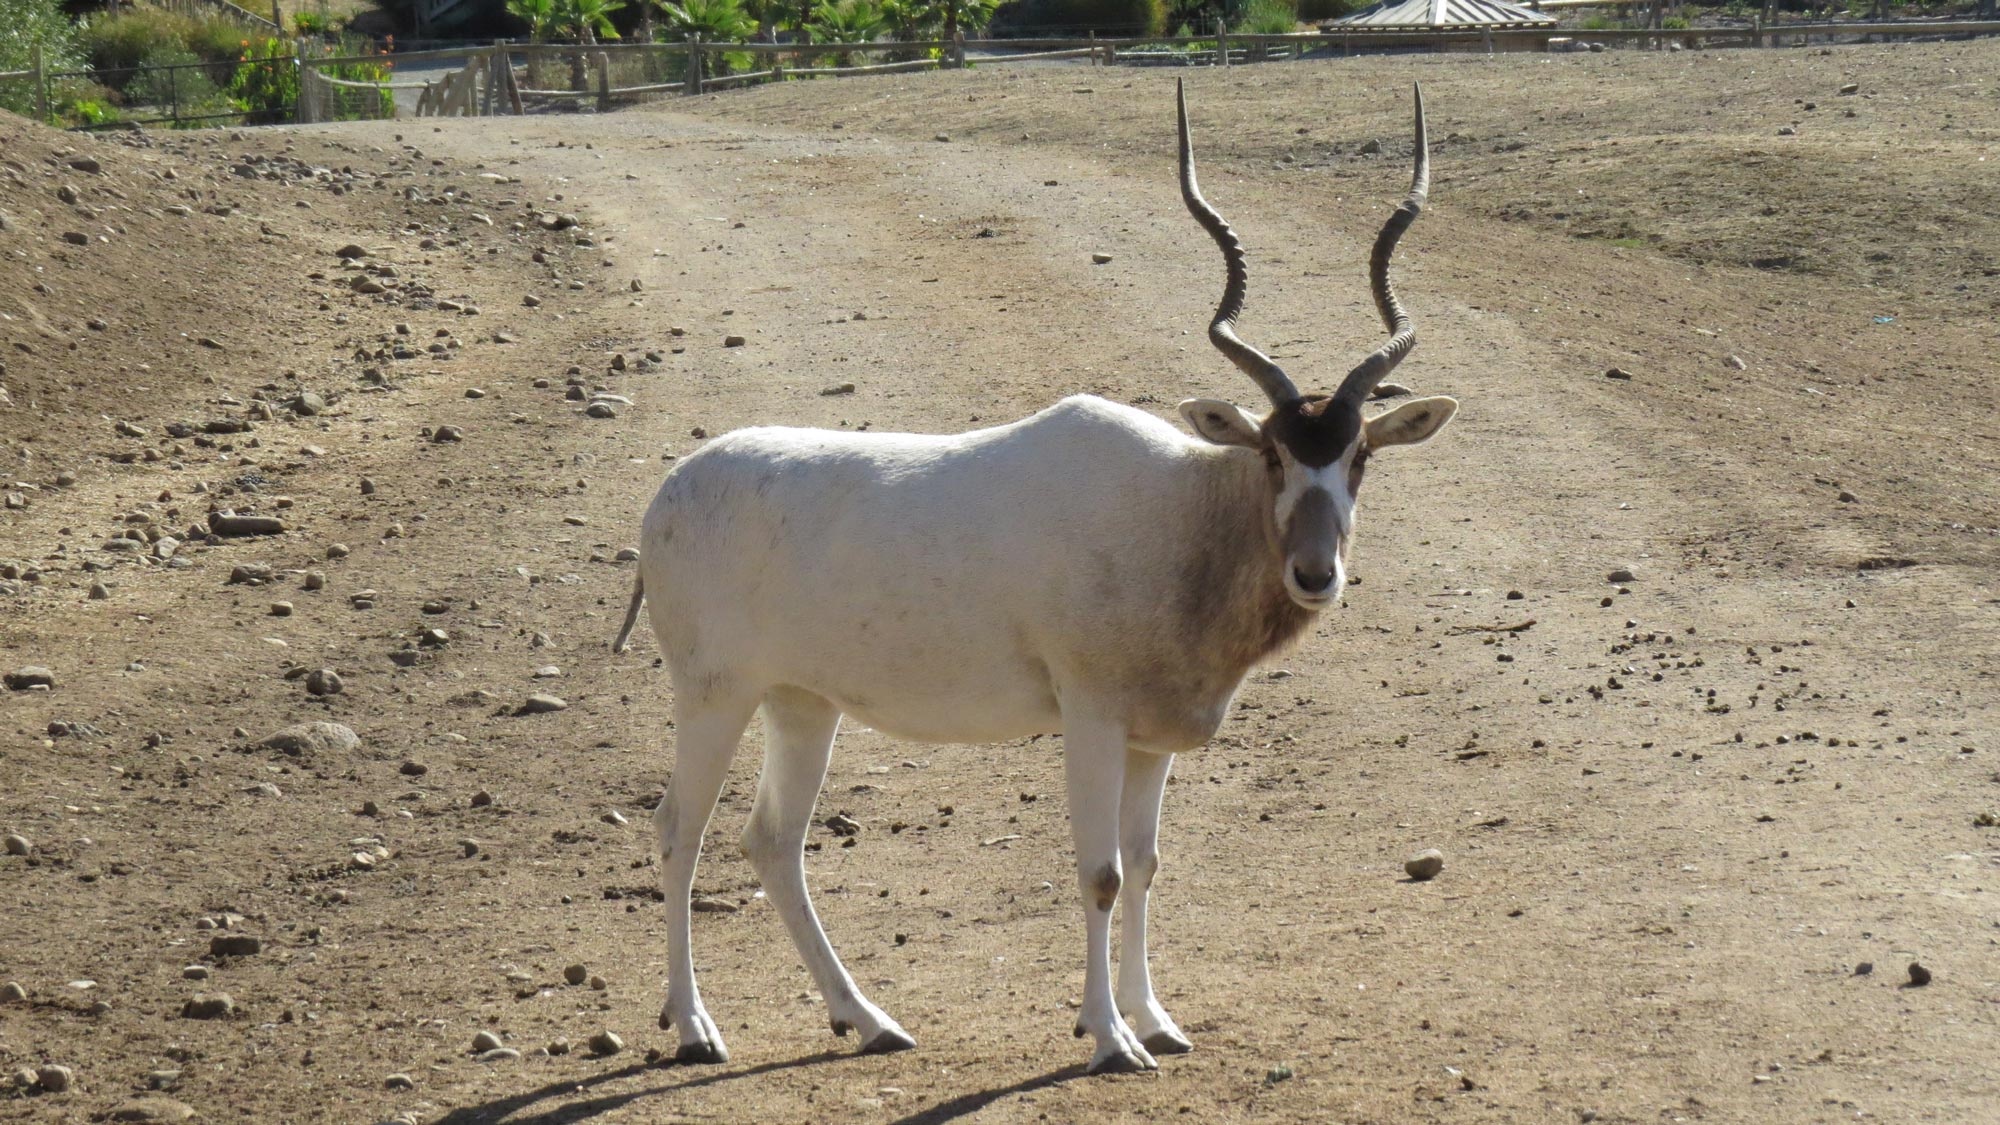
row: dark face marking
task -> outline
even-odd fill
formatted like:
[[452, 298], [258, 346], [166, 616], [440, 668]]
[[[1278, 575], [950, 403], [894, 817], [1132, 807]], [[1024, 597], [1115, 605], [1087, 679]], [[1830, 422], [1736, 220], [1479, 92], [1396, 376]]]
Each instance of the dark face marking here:
[[1362, 416], [1358, 405], [1337, 400], [1327, 395], [1313, 395], [1278, 406], [1264, 423], [1264, 432], [1301, 464], [1309, 468], [1320, 468], [1333, 463], [1354, 443], [1362, 429]]

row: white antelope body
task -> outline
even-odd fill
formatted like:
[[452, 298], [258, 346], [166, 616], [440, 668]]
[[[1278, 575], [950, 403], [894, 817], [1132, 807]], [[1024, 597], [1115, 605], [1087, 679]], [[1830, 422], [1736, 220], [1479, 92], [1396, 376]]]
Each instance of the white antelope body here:
[[[1154, 997], [1144, 945], [1162, 793], [1174, 753], [1200, 746], [1214, 733], [1246, 671], [1300, 634], [1341, 592], [1356, 495], [1369, 451], [1428, 439], [1452, 416], [1453, 399], [1425, 398], [1364, 421], [1360, 404], [1415, 340], [1387, 279], [1388, 254], [1425, 199], [1428, 163], [1419, 90], [1413, 191], [1378, 237], [1370, 275], [1379, 308], [1394, 337], [1353, 371], [1335, 395], [1301, 395], [1277, 366], [1233, 334], [1245, 286], [1241, 247], [1195, 185], [1184, 97], [1179, 108], [1184, 199], [1225, 252], [1229, 278], [1210, 338], [1266, 391], [1274, 410], [1260, 421], [1227, 402], [1194, 399], [1180, 408], [1199, 440], [1137, 409], [1079, 396], [1012, 424], [948, 437], [759, 427], [728, 434], [670, 472], [644, 517], [638, 578], [616, 648], [622, 652], [644, 603], [674, 681], [678, 742], [672, 782], [656, 813], [669, 924], [669, 987], [660, 1025], [678, 1029], [680, 1060], [722, 1062], [727, 1051], [698, 994], [690, 952], [689, 899], [702, 838], [739, 738], [759, 705], [766, 715], [765, 763], [742, 845], [826, 1001], [835, 1032], [856, 1031], [864, 1051], [905, 1050], [913, 1040], [859, 991], [827, 940], [806, 892], [802, 848], [842, 714], [902, 738], [983, 743], [1041, 733], [1061, 733], [1088, 951], [1078, 1033], [1095, 1037], [1092, 1071], [1153, 1068], [1155, 1054], [1188, 1051], [1190, 1043]], [[1110, 953], [1110, 911], [1122, 893], [1125, 903], [1115, 984]]]

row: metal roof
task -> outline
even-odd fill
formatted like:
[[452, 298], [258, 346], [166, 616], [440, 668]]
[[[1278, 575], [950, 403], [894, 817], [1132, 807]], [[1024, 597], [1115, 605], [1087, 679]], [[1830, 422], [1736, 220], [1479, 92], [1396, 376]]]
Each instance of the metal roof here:
[[1382, 0], [1368, 8], [1324, 25], [1328, 28], [1347, 27], [1378, 29], [1432, 28], [1490, 28], [1554, 26], [1557, 22], [1553, 16], [1509, 0]]

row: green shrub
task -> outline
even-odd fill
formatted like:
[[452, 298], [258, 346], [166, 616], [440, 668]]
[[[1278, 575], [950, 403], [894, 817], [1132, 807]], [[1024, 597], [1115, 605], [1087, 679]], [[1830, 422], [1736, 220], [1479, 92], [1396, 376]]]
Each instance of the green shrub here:
[[1246, 34], [1290, 34], [1297, 30], [1298, 19], [1297, 0], [1252, 0], [1233, 29]]
[[220, 88], [209, 78], [207, 64], [184, 46], [172, 43], [156, 46], [141, 59], [141, 67], [158, 69], [144, 69], [125, 87], [128, 102], [154, 107], [164, 113], [170, 109], [178, 118], [224, 112], [230, 107]]
[[302, 36], [321, 37], [333, 30], [333, 18], [324, 13], [312, 11], [300, 11], [293, 15], [292, 20], [295, 33]]
[[251, 46], [237, 67], [228, 90], [229, 97], [238, 109], [245, 111], [245, 124], [277, 123], [288, 119], [298, 96], [298, 73], [290, 43], [285, 40], [267, 37]]
[[1361, 9], [1365, 4], [1356, 0], [1299, 0], [1298, 9], [1298, 17], [1302, 22], [1315, 23], [1341, 18]]
[[1123, 36], [1157, 36], [1163, 33], [1166, 20], [1166, 0], [1010, 0], [995, 10], [988, 32], [996, 37], [1035, 36], [1044, 33], [1068, 36], [1094, 31], [1101, 34]]

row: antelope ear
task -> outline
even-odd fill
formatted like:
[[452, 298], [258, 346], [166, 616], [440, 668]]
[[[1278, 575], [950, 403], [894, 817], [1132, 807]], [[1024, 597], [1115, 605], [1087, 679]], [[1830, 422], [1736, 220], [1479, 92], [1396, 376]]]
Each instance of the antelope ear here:
[[1391, 411], [1369, 419], [1366, 423], [1367, 442], [1371, 448], [1422, 443], [1436, 434], [1453, 416], [1458, 406], [1457, 400], [1448, 397], [1438, 396], [1424, 398], [1405, 403]]
[[1179, 404], [1180, 413], [1197, 435], [1215, 445], [1257, 447], [1262, 444], [1262, 430], [1260, 424], [1242, 409], [1226, 401], [1211, 399], [1189, 399]]

